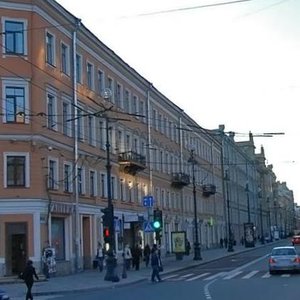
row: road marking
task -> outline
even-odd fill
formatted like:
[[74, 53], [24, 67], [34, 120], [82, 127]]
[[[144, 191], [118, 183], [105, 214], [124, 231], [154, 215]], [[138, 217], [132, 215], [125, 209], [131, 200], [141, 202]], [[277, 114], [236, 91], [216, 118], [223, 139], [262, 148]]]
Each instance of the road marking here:
[[267, 278], [271, 277], [271, 274], [269, 272], [265, 273], [262, 277], [263, 278]]
[[290, 274], [282, 274], [281, 277], [290, 277], [292, 275]]
[[243, 279], [248, 279], [252, 277], [260, 271], [255, 270], [257, 271], [253, 271], [246, 275], [241, 278]]
[[207, 281], [212, 280], [216, 278], [224, 275], [225, 274], [227, 273], [225, 272], [222, 272], [218, 273], [209, 277], [205, 278], [204, 281]]
[[168, 277], [163, 277], [164, 281], [165, 280], [178, 276], [178, 274], [173, 274], [175, 275], [166, 276]]
[[242, 273], [242, 271], [239, 271], [228, 275], [223, 278], [223, 280], [228, 280], [233, 278]]
[[194, 275], [194, 273], [189, 273], [191, 274], [182, 275], [181, 278], [185, 278], [190, 277]]
[[201, 274], [197, 276], [187, 279], [186, 281], [193, 281], [206, 276], [210, 274], [211, 273], [204, 273], [202, 274]]

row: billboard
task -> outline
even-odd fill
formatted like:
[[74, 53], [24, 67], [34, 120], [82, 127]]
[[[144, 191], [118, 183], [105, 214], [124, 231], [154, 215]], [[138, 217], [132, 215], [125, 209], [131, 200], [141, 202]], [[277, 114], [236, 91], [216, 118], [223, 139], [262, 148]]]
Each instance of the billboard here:
[[249, 222], [250, 223], [244, 223], [244, 233], [245, 247], [254, 247], [255, 245], [254, 228], [254, 224]]

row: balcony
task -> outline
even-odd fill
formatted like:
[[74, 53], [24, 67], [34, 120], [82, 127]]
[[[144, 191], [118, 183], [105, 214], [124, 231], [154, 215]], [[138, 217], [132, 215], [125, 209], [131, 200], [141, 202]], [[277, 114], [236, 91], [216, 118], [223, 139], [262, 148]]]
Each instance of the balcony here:
[[190, 184], [190, 176], [188, 174], [182, 173], [174, 173], [173, 172], [171, 182], [172, 180], [172, 186], [178, 188], [182, 188]]
[[216, 192], [216, 186], [212, 184], [206, 184], [202, 186], [202, 192], [203, 196], [208, 197], [215, 194]]
[[127, 152], [119, 153], [119, 157], [118, 159], [121, 170], [125, 173], [130, 174], [134, 176], [138, 172], [143, 171], [146, 167], [146, 161], [145, 156], [139, 154], [133, 151], [129, 151]]

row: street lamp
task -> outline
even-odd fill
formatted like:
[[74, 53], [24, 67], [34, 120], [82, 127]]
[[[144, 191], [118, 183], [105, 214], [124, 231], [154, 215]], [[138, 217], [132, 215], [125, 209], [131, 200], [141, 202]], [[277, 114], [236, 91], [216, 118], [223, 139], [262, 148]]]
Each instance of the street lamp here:
[[195, 173], [195, 166], [196, 162], [194, 158], [194, 150], [191, 150], [190, 153], [189, 163], [190, 161], [192, 165], [192, 175], [193, 191], [194, 211], [194, 219], [195, 233], [194, 252], [194, 260], [202, 260], [201, 254], [201, 250], [198, 235], [198, 230], [197, 213], [197, 209], [196, 192]]
[[248, 223], [252, 222], [251, 221], [250, 208], [249, 190], [249, 185], [248, 181], [247, 181], [245, 189], [247, 198], [247, 207], [248, 219]]
[[231, 222], [230, 209], [229, 192], [229, 188], [228, 183], [230, 179], [229, 177], [228, 170], [226, 170], [224, 179], [226, 183], [226, 190], [227, 206], [228, 224], [228, 233], [229, 237], [228, 244], [228, 252], [232, 252], [234, 251], [233, 246], [233, 239], [231, 227]]
[[[107, 180], [107, 198], [108, 204], [107, 208], [109, 213], [108, 224], [109, 222], [109, 244], [108, 255], [106, 260], [107, 270], [104, 280], [109, 281], [117, 282], [119, 280], [118, 276], [116, 272], [117, 266], [117, 260], [115, 256], [115, 239], [114, 216], [114, 209], [112, 201], [111, 180], [111, 169], [110, 152], [109, 129], [109, 118], [104, 115], [106, 123], [106, 158]], [[112, 95], [111, 89], [105, 88], [102, 95], [105, 100], [109, 100]]]

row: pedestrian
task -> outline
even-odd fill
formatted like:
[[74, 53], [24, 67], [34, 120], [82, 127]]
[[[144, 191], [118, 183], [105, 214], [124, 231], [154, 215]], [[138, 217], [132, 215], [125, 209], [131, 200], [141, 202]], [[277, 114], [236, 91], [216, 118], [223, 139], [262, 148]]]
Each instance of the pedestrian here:
[[98, 267], [100, 272], [104, 271], [103, 270], [104, 260], [105, 255], [104, 257], [104, 250], [100, 242], [98, 244], [96, 258], [98, 262]]
[[38, 276], [34, 267], [33, 266], [33, 262], [30, 260], [28, 260], [26, 266], [22, 275], [22, 279], [23, 279], [27, 287], [26, 298], [26, 300], [30, 300], [29, 299], [33, 300], [33, 297], [31, 292], [34, 281], [34, 277], [37, 279], [35, 280], [39, 280]]
[[143, 255], [144, 253], [144, 259], [146, 267], [148, 267], [150, 259], [150, 255], [151, 251], [149, 244], [146, 244], [144, 248]]
[[132, 256], [133, 264], [134, 268], [135, 266], [135, 270], [139, 270], [141, 255], [142, 257], [142, 251], [139, 245], [137, 244], [133, 250]]
[[159, 272], [160, 268], [162, 268], [162, 265], [161, 260], [159, 256], [157, 247], [153, 247], [151, 253], [151, 261], [152, 271], [151, 280], [153, 283], [156, 282], [155, 277], [160, 283], [162, 281], [160, 277]]
[[223, 238], [220, 238], [220, 248], [223, 248], [223, 242], [224, 242]]
[[186, 253], [184, 254], [189, 255], [190, 253], [191, 247], [190, 243], [188, 239], [186, 239], [185, 245], [186, 249]]
[[227, 238], [225, 236], [224, 240], [224, 244], [225, 248], [227, 248], [228, 242]]
[[124, 250], [124, 257], [126, 265], [126, 269], [129, 270], [130, 268], [131, 261], [132, 259], [132, 255], [131, 250], [128, 244], [126, 244]]

